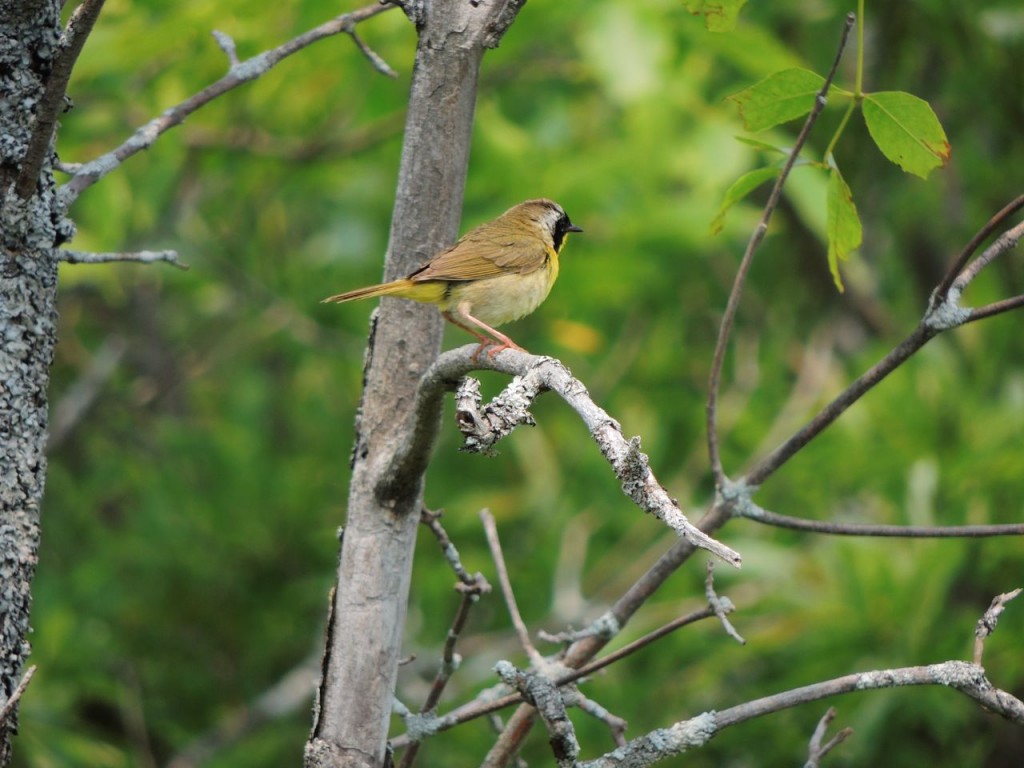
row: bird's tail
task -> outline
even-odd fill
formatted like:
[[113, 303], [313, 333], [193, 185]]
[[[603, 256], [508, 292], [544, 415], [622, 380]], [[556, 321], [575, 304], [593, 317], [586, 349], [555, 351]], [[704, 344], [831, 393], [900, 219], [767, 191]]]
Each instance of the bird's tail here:
[[415, 298], [409, 294], [413, 292], [414, 284], [410, 279], [401, 279], [395, 281], [366, 287], [331, 296], [322, 301], [325, 303], [331, 302], [338, 303], [367, 298], [390, 295], [411, 298]]

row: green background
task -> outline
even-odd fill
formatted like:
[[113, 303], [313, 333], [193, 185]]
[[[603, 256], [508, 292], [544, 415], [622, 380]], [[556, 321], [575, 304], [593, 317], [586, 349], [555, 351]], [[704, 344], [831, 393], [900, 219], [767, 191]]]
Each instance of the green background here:
[[[24, 699], [15, 761], [22, 766], [161, 766], [196, 739], [233, 719], [301, 661], [318, 653], [341, 525], [370, 303], [324, 307], [321, 297], [380, 279], [416, 35], [394, 9], [359, 26], [359, 34], [400, 74], [394, 81], [377, 74], [346, 36], [323, 41], [208, 106], [84, 194], [73, 208], [79, 250], [177, 249], [191, 270], [131, 265], [62, 267], [60, 338], [50, 391], [55, 408], [82, 386], [99, 356], [120, 353], [80, 419], [52, 447], [33, 615], [36, 677]], [[782, 67], [828, 68], [849, 2], [752, 3], [732, 33], [712, 34], [676, 0], [529, 3], [482, 71], [462, 230], [528, 197], [552, 196], [584, 230], [563, 252], [561, 278], [544, 307], [506, 330], [528, 350], [561, 358], [630, 435], [640, 434], [659, 480], [697, 517], [712, 493], [703, 429], [706, 380], [721, 311], [766, 190], [731, 212], [721, 235], [708, 230], [726, 187], [767, 158], [734, 138], [743, 130], [727, 97]], [[949, 260], [992, 213], [1017, 194], [1024, 160], [1024, 12], [1011, 1], [966, 5], [933, 1], [868, 7], [865, 89], [909, 91], [931, 102], [954, 148], [951, 164], [922, 182], [882, 159], [856, 116], [835, 153], [865, 224], [865, 246], [844, 268], [845, 294], [834, 290], [824, 257], [824, 177], [808, 167], [795, 172], [746, 287], [725, 371], [720, 412], [725, 470], [736, 477], [910, 331]], [[993, 595], [1023, 584], [1024, 551], [1019, 540], [925, 541], [838, 539], [783, 532], [737, 520], [720, 537], [745, 556], [742, 571], [717, 568], [718, 588], [740, 608], [732, 619], [749, 644], [739, 647], [710, 622], [681, 631], [597, 676], [583, 692], [629, 722], [631, 737], [699, 713], [850, 672], [970, 657], [975, 622]], [[755, 500], [773, 511], [814, 519], [903, 524], [1016, 522], [1024, 506], [1024, 347], [1017, 314], [1009, 314], [955, 331], [931, 343], [767, 483]], [[468, 568], [497, 582], [477, 514], [482, 506], [495, 513], [523, 614], [532, 631], [584, 625], [601, 613], [672, 541], [672, 534], [628, 503], [577, 418], [552, 395], [533, 408], [539, 426], [514, 433], [494, 459], [462, 454], [449, 417], [427, 479], [426, 504], [438, 509]], [[62, 119], [58, 150], [66, 163], [88, 160], [124, 141], [134, 128], [223, 75], [228, 64], [209, 32], [231, 34], [244, 60], [357, 4], [109, 1], [70, 84], [76, 108]], [[813, 727], [829, 703], [856, 733], [827, 760], [834, 765], [1018, 765], [1024, 734], [953, 691], [924, 687], [860, 694], [781, 713], [725, 731], [705, 749], [664, 764], [704, 766], [800, 765]], [[422, 532], [415, 569], [400, 698], [415, 710], [422, 701], [458, 598], [433, 538]], [[492, 593], [477, 606], [459, 648], [465, 659], [442, 704], [442, 712], [496, 681], [490, 668], [501, 657], [525, 665], [500, 598]], [[312, 717], [305, 703], [214, 753], [209, 766], [297, 765]], [[618, 646], [702, 604], [704, 557], [678, 571], [613, 644]], [[1024, 604], [1010, 604], [984, 660], [993, 683], [1024, 695]], [[430, 740], [420, 754], [422, 766], [478, 765], [493, 735], [481, 720]], [[976, 305], [1024, 291], [1019, 252], [994, 264], [965, 296]], [[574, 712], [585, 759], [613, 747], [606, 727]], [[828, 108], [807, 150], [818, 160], [846, 104]], [[553, 763], [539, 727], [524, 755], [536, 766]], [[798, 126], [787, 125], [757, 136], [788, 147]], [[839, 82], [852, 88], [852, 47]], [[496, 392], [505, 379], [485, 373], [485, 392]], [[446, 348], [470, 341], [450, 328]]]

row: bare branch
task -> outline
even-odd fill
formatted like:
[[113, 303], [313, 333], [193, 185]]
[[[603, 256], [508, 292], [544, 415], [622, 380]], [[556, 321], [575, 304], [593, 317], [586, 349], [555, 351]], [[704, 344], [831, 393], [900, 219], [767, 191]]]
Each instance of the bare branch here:
[[613, 714], [597, 702], [587, 697], [575, 688], [563, 694], [567, 705], [575, 706], [585, 713], [604, 723], [609, 729], [616, 746], [624, 746], [626, 742], [624, 734], [628, 727], [628, 721]]
[[836, 715], [835, 707], [830, 707], [819, 721], [810, 741], [808, 751], [808, 759], [803, 768], [820, 768], [821, 760], [833, 749], [844, 741], [853, 733], [853, 729], [848, 727], [841, 730], [831, 739], [822, 746], [822, 741], [826, 735], [828, 727]]
[[543, 674], [532, 674], [517, 669], [507, 661], [499, 661], [494, 669], [505, 683], [519, 691], [525, 701], [535, 707], [546, 727], [550, 736], [549, 742], [559, 768], [571, 768], [576, 765], [576, 759], [579, 753], [579, 746], [572, 722], [568, 717], [562, 695], [555, 683]]
[[416, 424], [407, 443], [397, 451], [390, 469], [383, 476], [377, 494], [384, 499], [392, 495], [405, 478], [418, 476], [426, 467], [439, 425], [436, 417], [445, 391], [454, 389], [464, 374], [477, 369], [493, 369], [516, 377], [490, 405], [479, 408], [472, 397], [462, 397], [458, 419], [461, 429], [472, 436], [471, 444], [478, 450], [491, 447], [517, 425], [528, 421], [528, 405], [543, 391], [552, 390], [578, 413], [622, 484], [623, 490], [640, 508], [656, 516], [689, 542], [711, 552], [735, 567], [741, 565], [741, 555], [712, 538], [690, 522], [654, 476], [637, 436], [626, 440], [619, 425], [609, 414], [594, 403], [582, 382], [574, 378], [565, 366], [554, 358], [533, 356], [517, 350], [504, 350], [489, 360], [472, 360], [473, 344], [442, 353], [423, 376], [417, 395]]
[[[601, 658], [591, 662], [559, 677], [556, 682], [560, 685], [574, 682], [589, 676], [602, 669], [644, 648], [678, 629], [701, 620], [714, 617], [716, 614], [713, 608], [709, 607], [679, 617], [659, 628]], [[729, 611], [733, 610], [731, 605], [723, 610]]]
[[1004, 524], [949, 526], [907, 526], [861, 523], [842, 523], [803, 519], [771, 512], [751, 503], [737, 506], [734, 511], [735, 516], [772, 526], [815, 533], [848, 536], [912, 538], [977, 538], [1016, 535], [1024, 535], [1024, 524]]
[[977, 308], [970, 310], [970, 315], [964, 322], [971, 322], [1000, 314], [1017, 309], [1024, 306], [1024, 294], [1002, 300]]
[[391, 78], [397, 78], [398, 73], [390, 67], [382, 57], [374, 51], [360, 38], [356, 32], [356, 22], [351, 19], [347, 27], [344, 31], [350, 36], [357, 46], [374, 68], [380, 73]]
[[835, 695], [878, 689], [924, 685], [938, 685], [958, 690], [988, 710], [993, 711], [1014, 722], [1024, 724], [1024, 703], [1005, 691], [997, 689], [987, 680], [981, 667], [966, 662], [954, 660], [928, 666], [901, 668], [853, 674], [779, 693], [716, 712], [708, 712], [630, 741], [625, 746], [594, 760], [579, 763], [578, 768], [639, 768], [652, 765], [659, 760], [702, 746], [723, 729], [768, 714]]
[[0, 708], [0, 725], [4, 724], [16, 707], [18, 703], [28, 686], [37, 669], [37, 665], [31, 665], [27, 669], [16, 687]]
[[728, 619], [727, 614], [736, 608], [728, 598], [720, 598], [714, 590], [713, 575], [713, 569], [714, 565], [712, 561], [708, 561], [706, 568], [705, 593], [709, 606], [721, 623], [727, 634], [740, 644], [745, 645], [746, 641], [738, 632]]
[[484, 527], [487, 540], [495, 565], [501, 589], [519, 640], [531, 663], [536, 668], [541, 669], [545, 663], [543, 657], [537, 650], [530, 639], [529, 632], [519, 612], [503, 555], [495, 521], [493, 515], [486, 509], [482, 509], [479, 514]]
[[981, 271], [997, 258], [1017, 245], [1024, 235], [1024, 221], [1009, 229], [1000, 236], [959, 274], [953, 283], [949, 293], [951, 299], [957, 298], [977, 276]]
[[[632, 654], [680, 628], [715, 616], [714, 610], [709, 607], [680, 617], [607, 655], [575, 670], [564, 672], [556, 676], [554, 683], [560, 687], [576, 682]], [[472, 701], [462, 705], [448, 713], [437, 718], [433, 724], [435, 732], [444, 731], [471, 720], [486, 716], [505, 708], [523, 701], [521, 695], [513, 694], [496, 698], [486, 692]], [[392, 746], [397, 749], [407, 746], [413, 742], [410, 733], [392, 739]]]
[[971, 239], [965, 246], [950, 266], [942, 280], [933, 293], [933, 303], [938, 303], [948, 298], [949, 291], [955, 280], [967, 264], [970, 258], [982, 243], [1009, 217], [1024, 207], [1024, 195], [1020, 195], [993, 216]]
[[977, 624], [975, 632], [975, 640], [973, 662], [980, 666], [984, 650], [985, 640], [995, 631], [999, 617], [1005, 608], [1006, 603], [1014, 599], [1023, 591], [1020, 587], [1009, 592], [1000, 594], [993, 599], [989, 607]]
[[421, 512], [421, 523], [427, 527], [436, 537], [446, 559], [462, 585], [466, 588], [463, 592], [476, 590], [480, 593], [486, 593], [490, 591], [490, 586], [479, 572], [471, 576], [462, 565], [458, 551], [440, 522], [442, 511], [431, 511], [424, 508]]
[[60, 41], [61, 49], [54, 62], [46, 83], [45, 89], [36, 114], [36, 121], [15, 186], [16, 193], [23, 199], [28, 199], [36, 188], [39, 174], [51, 145], [58, 116], [63, 109], [67, 86], [76, 61], [103, 7], [105, 0], [84, 0], [71, 15]]
[[817, 435], [830, 425], [852, 405], [940, 332], [921, 322], [910, 335], [880, 361], [850, 384], [847, 388], [828, 404], [803, 427], [754, 466], [746, 475], [743, 480], [750, 488], [759, 486]]
[[706, 413], [708, 451], [716, 487], [720, 487], [725, 479], [718, 442], [717, 411], [718, 396], [726, 349], [746, 278], [751, 266], [754, 254], [766, 235], [769, 223], [781, 196], [782, 189], [814, 125], [825, 106], [828, 92], [836, 73], [850, 33], [855, 21], [855, 15], [851, 13], [846, 17], [834, 60], [826, 78], [816, 97], [813, 107], [802, 128], [771, 192], [760, 221], [751, 236], [737, 272], [720, 326], [709, 377]]
[[230, 67], [235, 67], [239, 65], [239, 61], [235, 42], [231, 36], [218, 30], [212, 30], [212, 35], [221, 49], [228, 56]]
[[225, 76], [179, 104], [168, 109], [136, 130], [134, 134], [119, 147], [79, 167], [73, 178], [60, 189], [65, 205], [70, 205], [81, 192], [121, 165], [124, 160], [149, 147], [161, 134], [184, 121], [187, 117], [214, 99], [243, 84], [260, 77], [285, 58], [322, 39], [344, 33], [351, 35], [356, 24], [391, 9], [393, 5], [376, 4], [341, 15], [279, 46], [237, 64], [233, 63]]
[[57, 252], [60, 260], [69, 264], [102, 264], [116, 262], [132, 262], [149, 264], [159, 262], [165, 262], [184, 271], [188, 270], [189, 266], [179, 261], [179, 254], [173, 250], [126, 252], [86, 252], [62, 249]]
[[[939, 333], [969, 321], [996, 314], [1024, 305], [1024, 299], [1010, 299], [976, 310], [963, 309], [958, 303], [960, 294], [985, 266], [1017, 244], [1024, 236], [1024, 221], [1003, 234], [976, 259], [954, 280], [946, 298], [938, 300], [939, 292], [937, 288], [923, 319], [910, 335], [885, 357], [851, 384], [802, 428], [751, 469], [741, 482], [752, 488], [756, 488], [816, 436], [831, 424], [848, 408]], [[994, 217], [992, 221], [1001, 221], [1016, 209], [1014, 202]]]

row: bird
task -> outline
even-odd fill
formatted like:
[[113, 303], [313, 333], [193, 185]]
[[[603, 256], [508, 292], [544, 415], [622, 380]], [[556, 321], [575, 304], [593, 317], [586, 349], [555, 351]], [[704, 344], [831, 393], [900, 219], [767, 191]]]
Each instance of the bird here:
[[560, 205], [549, 199], [541, 198], [520, 202], [496, 218], [472, 229], [450, 247], [439, 252], [404, 278], [330, 296], [322, 301], [336, 303], [381, 296], [391, 296], [436, 305], [446, 320], [473, 335], [480, 343], [471, 357], [475, 361], [486, 348], [489, 359], [504, 349], [525, 350], [494, 327], [522, 318], [533, 312], [547, 297], [559, 273], [559, 256], [569, 234], [584, 231], [573, 223]]

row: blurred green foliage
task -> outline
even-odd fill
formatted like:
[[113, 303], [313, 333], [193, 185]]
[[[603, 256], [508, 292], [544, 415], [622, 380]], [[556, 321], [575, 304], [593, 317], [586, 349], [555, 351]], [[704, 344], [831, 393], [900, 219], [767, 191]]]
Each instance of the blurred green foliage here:
[[[64, 267], [61, 326], [51, 390], [55, 407], [83, 378], [102, 349], [123, 345], [121, 360], [70, 432], [52, 447], [34, 611], [36, 677], [23, 702], [17, 766], [157, 766], [231, 718], [319, 647], [341, 526], [369, 305], [321, 306], [321, 297], [380, 278], [416, 37], [399, 11], [362, 24], [358, 33], [401, 74], [394, 82], [375, 73], [348, 37], [321, 42], [210, 105], [84, 194], [73, 210], [81, 250], [178, 249], [191, 271], [126, 265]], [[848, 4], [813, 0], [749, 5], [733, 33], [713, 35], [676, 0], [530, 3], [483, 69], [463, 229], [533, 195], [557, 198], [585, 230], [564, 251], [561, 279], [544, 307], [509, 330], [529, 350], [561, 357], [629, 434], [641, 434], [658, 478], [697, 516], [709, 497], [703, 406], [711, 350], [727, 292], [763, 195], [736, 206], [716, 237], [708, 229], [729, 183], [761, 163], [725, 97], [785, 66], [827, 69]], [[729, 356], [721, 406], [725, 467], [733, 475], [789, 434], [915, 325], [945, 264], [989, 216], [1020, 191], [1024, 13], [1012, 0], [967, 4], [925, 1], [869, 6], [865, 89], [915, 92], [935, 108], [954, 147], [950, 166], [926, 182], [901, 174], [873, 151], [862, 121], [850, 126], [836, 152], [865, 224], [864, 248], [844, 267], [845, 295], [831, 286], [819, 212], [825, 184], [796, 172], [750, 277]], [[630, 722], [630, 737], [713, 708], [850, 672], [969, 657], [974, 623], [993, 595], [1020, 585], [1024, 557], [1019, 540], [905, 541], [815, 538], [738, 521], [721, 535], [745, 556], [742, 572], [718, 568], [718, 585], [740, 608], [732, 619], [749, 644], [739, 648], [711, 623], [684, 630], [597, 676], [583, 691]], [[1007, 314], [936, 339], [768, 482], [756, 498], [766, 508], [807, 518], [914, 524], [1017, 522], [1024, 511], [1024, 347], [1017, 316]], [[495, 578], [476, 512], [485, 505], [496, 514], [524, 616], [533, 630], [580, 626], [599, 615], [671, 542], [671, 534], [630, 506], [573, 414], [551, 396], [536, 404], [537, 427], [514, 434], [494, 460], [462, 454], [447, 427], [428, 476], [427, 494], [471, 569]], [[109, 1], [70, 85], [76, 108], [62, 120], [59, 147], [64, 161], [86, 161], [123, 141], [134, 128], [222, 75], [227, 61], [208, 33], [215, 28], [233, 36], [243, 60], [326, 20], [323, 3]], [[836, 765], [1017, 765], [1023, 734], [949, 690], [900, 689], [832, 700], [855, 735], [828, 759]], [[412, 663], [400, 675], [400, 697], [413, 708], [422, 700], [458, 598], [433, 539], [420, 539], [407, 629]], [[666, 765], [799, 765], [824, 704], [795, 709], [723, 732], [709, 747]], [[459, 646], [465, 658], [441, 710], [494, 683], [491, 667], [499, 657], [523, 663], [499, 597], [482, 599]], [[219, 767], [297, 764], [311, 719], [307, 704], [219, 751], [205, 764]], [[702, 603], [703, 558], [697, 558], [673, 578], [615, 641], [622, 644]], [[1024, 694], [1024, 608], [1011, 604], [985, 656], [994, 683]], [[422, 766], [477, 765], [493, 736], [481, 721], [439, 736], [423, 747]], [[1020, 254], [996, 263], [965, 297], [976, 304], [1024, 291]], [[612, 747], [605, 727], [576, 714], [585, 758]], [[808, 151], [820, 153], [842, 113], [828, 109]], [[525, 755], [536, 765], [551, 764], [539, 727]], [[771, 130], [773, 144], [793, 141], [789, 128]], [[503, 379], [485, 374], [485, 389], [496, 392]], [[447, 347], [470, 341], [452, 328]]]

